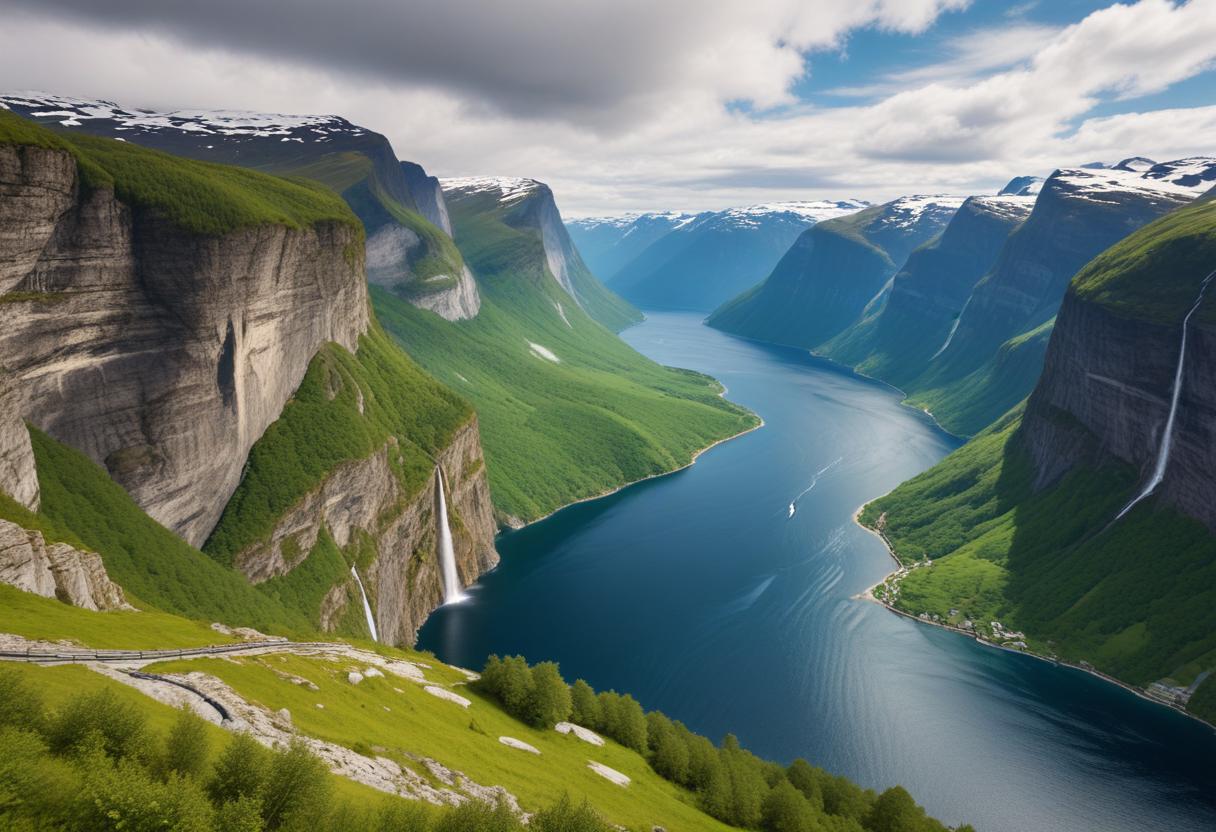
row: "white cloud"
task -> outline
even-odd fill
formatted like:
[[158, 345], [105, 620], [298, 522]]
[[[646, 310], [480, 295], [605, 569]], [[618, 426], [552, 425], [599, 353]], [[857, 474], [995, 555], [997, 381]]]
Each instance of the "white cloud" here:
[[[570, 214], [661, 208], [703, 209], [781, 199], [862, 197], [877, 200], [911, 192], [974, 192], [994, 187], [1016, 173], [1046, 173], [1057, 166], [1137, 154], [1166, 157], [1216, 151], [1216, 106], [1083, 120], [1102, 94], [1141, 96], [1193, 75], [1216, 59], [1216, 0], [1195, 0], [1181, 5], [1155, 0], [1106, 9], [1060, 31], [1018, 26], [1007, 32], [977, 32], [956, 43], [943, 62], [920, 70], [898, 91], [869, 106], [816, 108], [790, 101], [789, 90], [804, 72], [803, 54], [836, 47], [858, 25], [921, 32], [945, 10], [963, 4], [944, 0], [857, 0], [811, 4], [791, 1], [603, 4], [637, 16], [629, 29], [607, 22], [592, 35], [577, 32], [545, 49], [535, 35], [493, 16], [478, 23], [481, 30], [502, 24], [500, 52], [483, 67], [505, 66], [505, 76], [483, 83], [450, 67], [413, 81], [409, 70], [375, 71], [322, 55], [312, 60], [237, 40], [223, 48], [218, 37], [185, 43], [172, 27], [127, 24], [121, 29], [72, 16], [10, 10], [0, 31], [0, 75], [6, 86], [113, 99], [127, 106], [243, 108], [284, 112], [338, 113], [389, 136], [400, 156], [418, 161], [438, 175], [521, 175], [551, 183], [562, 208]], [[527, 89], [542, 71], [567, 77], [538, 97]], [[567, 29], [575, 25], [558, 8], [583, 4], [528, 0], [551, 8]], [[725, 106], [742, 99], [761, 109], [779, 106], [756, 115]], [[532, 16], [529, 25], [553, 39], [557, 31]], [[665, 17], [677, 6], [684, 20]], [[457, 63], [466, 56], [448, 43]]]

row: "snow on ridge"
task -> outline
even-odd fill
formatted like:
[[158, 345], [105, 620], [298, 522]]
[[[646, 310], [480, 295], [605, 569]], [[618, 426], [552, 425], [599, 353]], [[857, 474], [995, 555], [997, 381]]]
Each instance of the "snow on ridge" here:
[[1195, 197], [1212, 187], [1216, 182], [1216, 158], [1192, 157], [1158, 164], [1146, 170], [1130, 170], [1114, 168], [1067, 168], [1056, 171], [1052, 178], [1058, 185], [1063, 186], [1076, 196], [1096, 202], [1114, 202], [1108, 195], [1122, 193], [1184, 197]]
[[544, 187], [544, 184], [534, 179], [513, 177], [473, 176], [471, 177], [458, 177], [440, 178], [440, 185], [443, 190], [459, 191], [463, 193], [481, 193], [498, 192], [500, 204], [518, 200]]
[[911, 195], [898, 198], [886, 204], [887, 217], [883, 219], [884, 224], [900, 227], [909, 227], [919, 222], [926, 212], [941, 213], [955, 213], [967, 198], [966, 196], [944, 195]]
[[1019, 194], [979, 195], [971, 198], [973, 202], [983, 206], [993, 213], [1009, 216], [1028, 216], [1037, 200], [1037, 188], [1034, 193]]
[[295, 131], [308, 128], [319, 135], [342, 133], [357, 136], [368, 132], [336, 115], [296, 115], [261, 113], [252, 111], [187, 109], [161, 112], [141, 109], [126, 109], [113, 102], [102, 100], [90, 100], [37, 92], [20, 92], [0, 95], [0, 103], [7, 109], [19, 109], [32, 119], [57, 121], [64, 126], [81, 126], [84, 121], [107, 120], [113, 122], [118, 130], [141, 129], [150, 131], [175, 130], [184, 132], [265, 137], [287, 135]]

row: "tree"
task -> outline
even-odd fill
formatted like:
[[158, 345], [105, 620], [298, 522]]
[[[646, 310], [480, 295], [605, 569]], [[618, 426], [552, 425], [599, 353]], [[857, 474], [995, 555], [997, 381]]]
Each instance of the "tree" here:
[[552, 662], [540, 662], [531, 669], [530, 689], [527, 705], [525, 709], [525, 721], [536, 727], [551, 728], [559, 722], [565, 721], [570, 717], [572, 705], [572, 697], [570, 689], [561, 677], [558, 665]]
[[29, 731], [37, 731], [41, 729], [45, 715], [40, 691], [26, 681], [21, 672], [4, 668], [0, 673], [0, 727], [9, 726]]
[[673, 782], [683, 785], [687, 783], [689, 775], [689, 750], [684, 738], [677, 730], [674, 723], [662, 713], [652, 711], [646, 715], [647, 725], [647, 741], [651, 752], [650, 761], [653, 768], [661, 776]]
[[221, 804], [216, 810], [216, 829], [225, 832], [263, 832], [264, 824], [261, 814], [261, 804], [259, 800], [253, 797], [243, 797], [236, 800]]
[[762, 804], [762, 828], [768, 832], [814, 832], [818, 829], [817, 814], [802, 793], [788, 781], [781, 781], [769, 791]]
[[94, 832], [159, 832], [164, 829], [179, 832], [210, 832], [214, 828], [212, 807], [198, 784], [172, 774], [166, 782], [157, 781], [142, 765], [129, 757], [115, 761], [107, 757], [99, 744], [87, 745], [82, 748], [85, 776], [79, 800], [79, 827]]
[[761, 820], [762, 803], [769, 790], [763, 774], [762, 761], [740, 747], [738, 740], [734, 735], [728, 734], [722, 743], [721, 756], [729, 787], [731, 804], [730, 821], [733, 825], [752, 828], [758, 826]]
[[326, 766], [308, 747], [302, 740], [296, 739], [287, 748], [278, 750], [272, 755], [263, 796], [263, 817], [266, 829], [314, 830], [319, 819], [324, 818], [330, 796], [331, 786]]
[[577, 679], [571, 689], [572, 721], [582, 726], [600, 731], [602, 718], [599, 702], [593, 689], [583, 679]]
[[721, 761], [718, 750], [714, 746], [707, 738], [692, 733], [684, 729], [687, 734], [686, 743], [689, 753], [689, 762], [688, 785], [695, 790], [699, 791], [708, 790], [716, 774], [720, 773], [721, 767]]
[[217, 760], [212, 776], [207, 785], [209, 795], [216, 805], [243, 800], [259, 800], [266, 783], [270, 757], [270, 753], [247, 733], [236, 733]]
[[824, 772], [815, 768], [801, 757], [793, 761], [786, 771], [786, 776], [790, 783], [802, 793], [813, 809], [820, 813], [824, 811], [824, 802], [822, 782]]
[[647, 752], [646, 720], [645, 715], [639, 703], [628, 694], [622, 695], [610, 690], [598, 696], [602, 716], [601, 730], [618, 742], [643, 754]]
[[499, 697], [508, 712], [520, 719], [525, 717], [527, 707], [531, 696], [532, 676], [526, 661], [521, 655], [503, 659], [502, 678]]
[[909, 793], [900, 786], [894, 786], [882, 793], [873, 804], [862, 820], [863, 827], [870, 832], [925, 832], [927, 819], [924, 810], [917, 806]]
[[161, 772], [166, 775], [174, 773], [184, 777], [200, 777], [206, 767], [210, 743], [208, 735], [206, 722], [191, 710], [182, 707], [178, 713], [177, 717], [167, 737], [161, 760]]

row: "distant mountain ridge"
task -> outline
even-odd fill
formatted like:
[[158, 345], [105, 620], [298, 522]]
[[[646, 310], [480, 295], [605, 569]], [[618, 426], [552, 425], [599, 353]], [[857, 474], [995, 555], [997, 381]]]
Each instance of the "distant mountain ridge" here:
[[620, 295], [644, 307], [709, 311], [762, 279], [803, 230], [821, 221], [845, 215], [869, 206], [861, 200], [772, 202], [697, 214], [673, 212], [579, 219], [567, 223], [573, 237], [596, 271]]

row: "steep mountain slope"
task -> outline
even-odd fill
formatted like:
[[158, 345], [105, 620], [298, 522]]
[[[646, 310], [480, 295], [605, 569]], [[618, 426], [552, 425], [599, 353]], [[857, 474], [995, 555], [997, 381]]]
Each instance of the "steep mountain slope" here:
[[976, 433], [1027, 395], [1039, 374], [1049, 329], [1070, 279], [1091, 258], [1136, 229], [1190, 200], [1216, 180], [1216, 160], [1189, 159], [1151, 166], [1147, 170], [1105, 169], [1072, 169], [1057, 171], [1044, 183], [1030, 218], [1010, 237], [991, 272], [975, 288], [952, 336], [943, 342], [939, 352], [922, 374], [903, 385], [912, 403], [930, 410], [949, 431], [965, 435]]
[[803, 231], [820, 221], [847, 215], [865, 207], [867, 203], [852, 200], [837, 202], [826, 201], [777, 203], [737, 208], [701, 215], [679, 224], [668, 234], [655, 241], [620, 269], [610, 281], [611, 287], [629, 300], [644, 307], [667, 309], [688, 309], [708, 312], [761, 281]]
[[708, 320], [709, 325], [728, 332], [770, 342], [813, 348], [834, 337], [884, 299], [890, 280], [915, 248], [940, 233], [964, 201], [962, 197], [915, 196], [905, 197], [843, 217], [823, 222], [802, 233], [763, 283], [719, 307]]
[[[353, 565], [362, 571], [383, 635], [405, 644], [443, 594], [437, 562], [436, 465], [445, 470], [460, 576], [466, 583], [494, 564], [494, 525], [475, 421], [470, 405], [418, 369], [371, 321], [362, 263], [362, 226], [341, 199], [323, 187], [238, 168], [183, 159], [129, 144], [84, 135], [60, 136], [0, 111], [0, 323], [0, 366], [4, 367], [3, 489], [26, 506], [65, 519], [64, 500], [79, 489], [71, 479], [61, 480], [55, 501], [42, 492], [49, 475], [21, 420], [27, 420], [107, 471], [80, 477], [92, 489], [70, 511], [91, 518], [94, 504], [114, 503], [128, 531], [115, 531], [118, 518], [97, 518], [97, 536], [78, 535], [108, 566], [120, 557], [120, 582], [171, 610], [232, 620], [226, 597], [271, 596], [269, 620], [282, 626], [364, 631]], [[204, 542], [223, 568], [178, 568], [183, 596], [164, 601], [156, 577], [202, 556], [194, 547]], [[101, 492], [108, 474], [164, 528]], [[228, 565], [237, 565], [260, 589], [249, 587]]]
[[721, 387], [713, 380], [692, 372], [664, 368], [643, 357], [597, 323], [575, 301], [551, 264], [566, 265], [569, 285], [593, 301], [580, 261], [562, 260], [565, 251], [551, 252], [544, 225], [558, 214], [549, 188], [529, 180], [465, 180], [444, 183], [457, 241], [479, 280], [484, 305], [477, 319], [454, 325], [402, 303], [393, 294], [373, 288], [373, 304], [384, 327], [430, 372], [469, 398], [478, 409], [495, 503], [505, 522], [533, 519], [571, 501], [599, 494], [628, 482], [685, 465], [700, 448], [756, 425], [756, 417], [720, 397]]
[[907, 611], [969, 620], [988, 637], [998, 636], [990, 621], [1024, 632], [1032, 649], [1087, 663], [1138, 686], [1161, 680], [1168, 689], [1149, 690], [1173, 702], [1205, 672], [1216, 668], [1216, 418], [1216, 294], [1211, 291], [1216, 260], [1216, 204], [1208, 201], [1179, 209], [1138, 231], [1094, 259], [1070, 284], [1049, 342], [1043, 374], [1024, 409], [1012, 413], [931, 470], [866, 507], [862, 521], [881, 529], [905, 564], [930, 556], [933, 565], [915, 569], [899, 583], [896, 605]]
[[446, 193], [466, 197], [486, 196], [485, 205], [497, 204], [509, 209], [503, 215], [506, 226], [540, 235], [546, 265], [549, 273], [572, 302], [592, 318], [611, 330], [618, 331], [643, 319], [641, 313], [608, 289], [588, 270], [563, 223], [552, 193], [547, 185], [530, 179], [485, 177], [441, 180]]
[[566, 221], [567, 230], [587, 265], [602, 280], [609, 284], [619, 271], [649, 246], [675, 229], [704, 215], [678, 212], [664, 212], [581, 218]]
[[412, 163], [399, 163], [387, 138], [336, 116], [298, 116], [230, 111], [187, 110], [164, 112], [125, 109], [111, 102], [83, 100], [40, 93], [0, 94], [0, 105], [49, 127], [109, 137], [200, 160], [225, 163], [319, 181], [341, 194], [366, 227], [368, 279], [452, 320], [475, 316], [479, 303], [474, 282], [449, 236], [450, 228], [436, 180]]
[[977, 281], [990, 269], [1010, 233], [1028, 217], [1034, 202], [1033, 195], [979, 196], [967, 198], [941, 234], [912, 252], [893, 280], [886, 304], [820, 348], [818, 353], [899, 387], [920, 373], [951, 332]]

